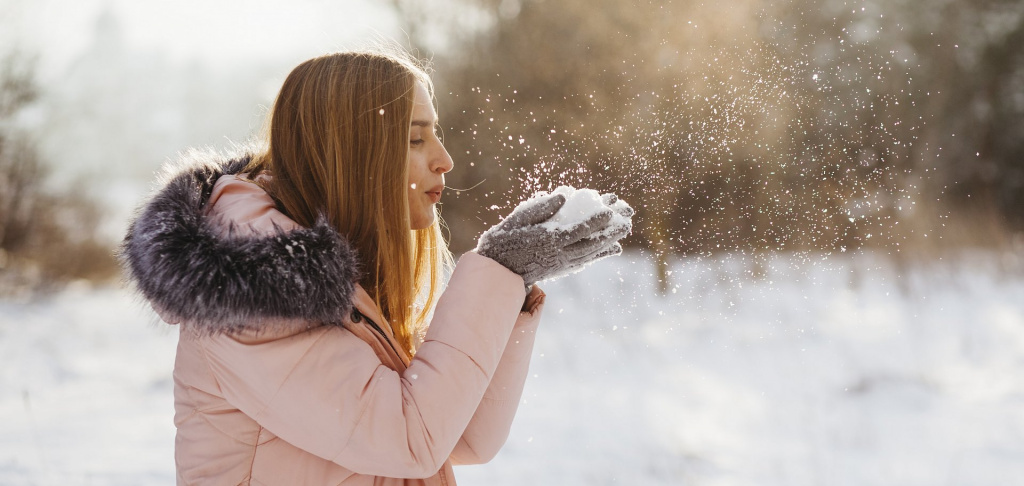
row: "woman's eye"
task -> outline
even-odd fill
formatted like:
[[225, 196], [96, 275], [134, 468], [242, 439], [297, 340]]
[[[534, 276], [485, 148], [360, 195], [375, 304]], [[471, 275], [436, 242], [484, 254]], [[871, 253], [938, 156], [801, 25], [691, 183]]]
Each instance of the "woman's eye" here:
[[421, 139], [416, 139], [418, 140], [414, 140], [410, 141], [410, 144], [414, 146], [418, 146], [423, 144], [425, 140]]

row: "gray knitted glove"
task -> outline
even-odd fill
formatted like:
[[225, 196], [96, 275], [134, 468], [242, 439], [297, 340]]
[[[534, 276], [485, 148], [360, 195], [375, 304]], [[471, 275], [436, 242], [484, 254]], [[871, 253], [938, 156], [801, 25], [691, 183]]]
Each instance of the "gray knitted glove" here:
[[[564, 205], [566, 198], [561, 194], [553, 194], [530, 200], [520, 205], [503, 221], [485, 232], [480, 238], [475, 251], [479, 254], [493, 259], [512, 271], [522, 276], [528, 286], [536, 282], [569, 274], [600, 258], [621, 253], [622, 249], [617, 242], [631, 230], [631, 224], [611, 225], [614, 214], [612, 208], [606, 208], [581, 221], [565, 226], [543, 225]], [[630, 211], [628, 216], [617, 210], [628, 221], [633, 209], [626, 207]]]
[[579, 264], [571, 266], [556, 274], [545, 278], [551, 279], [575, 273], [587, 265], [608, 256], [615, 256], [622, 253], [622, 248], [618, 241], [630, 233], [632, 228], [631, 218], [635, 212], [632, 208], [624, 203], [616, 204], [619, 200], [615, 194], [608, 193], [600, 195], [604, 204], [620, 215], [622, 218], [614, 218], [604, 230], [595, 235], [590, 235], [582, 240], [578, 245], [589, 245], [593, 248], [599, 248], [592, 259], [584, 261]]
[[622, 204], [617, 204], [619, 201], [618, 197], [612, 193], [601, 194], [601, 196], [603, 203], [618, 213], [624, 218], [626, 219], [626, 223], [629, 229], [627, 232], [631, 231], [631, 218], [635, 212], [632, 207], [625, 204], [625, 201], [622, 201]]

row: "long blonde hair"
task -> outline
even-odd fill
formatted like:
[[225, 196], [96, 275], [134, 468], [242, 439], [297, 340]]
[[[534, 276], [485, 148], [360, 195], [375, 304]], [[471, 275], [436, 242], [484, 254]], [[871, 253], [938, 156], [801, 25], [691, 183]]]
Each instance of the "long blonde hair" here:
[[[453, 260], [441, 233], [439, 216], [429, 228], [411, 231], [408, 195], [408, 152], [415, 83], [422, 83], [433, 96], [431, 79], [412, 59], [399, 53], [347, 52], [322, 55], [299, 64], [287, 77], [276, 100], [267, 125], [267, 150], [254, 158], [246, 170], [252, 176], [268, 172], [271, 176], [264, 187], [286, 214], [302, 226], [312, 226], [321, 214], [357, 249], [364, 273], [360, 282], [384, 314], [399, 344], [413, 355], [419, 332], [424, 328], [441, 289], [445, 270]], [[417, 297], [423, 298], [417, 311]]]

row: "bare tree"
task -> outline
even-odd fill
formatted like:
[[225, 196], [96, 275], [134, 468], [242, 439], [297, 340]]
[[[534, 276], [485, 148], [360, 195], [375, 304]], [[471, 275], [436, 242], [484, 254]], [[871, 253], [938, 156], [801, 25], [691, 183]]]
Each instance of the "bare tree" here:
[[40, 95], [33, 71], [34, 60], [17, 53], [10, 53], [0, 59], [0, 295], [48, 288], [70, 279], [108, 279], [117, 272], [111, 249], [96, 238], [96, 229], [102, 215], [94, 203], [74, 187], [58, 194], [48, 190], [45, 185], [48, 172], [35, 147], [31, 135], [18, 125], [18, 114], [32, 104]]

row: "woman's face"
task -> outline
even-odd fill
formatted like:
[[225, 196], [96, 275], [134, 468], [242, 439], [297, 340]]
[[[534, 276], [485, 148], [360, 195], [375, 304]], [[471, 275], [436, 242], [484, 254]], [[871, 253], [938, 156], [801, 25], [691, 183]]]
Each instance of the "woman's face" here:
[[436, 133], [437, 117], [427, 90], [421, 83], [416, 82], [410, 134], [408, 182], [411, 229], [415, 230], [428, 228], [434, 221], [435, 216], [434, 205], [440, 201], [444, 187], [444, 174], [453, 168], [453, 162]]

